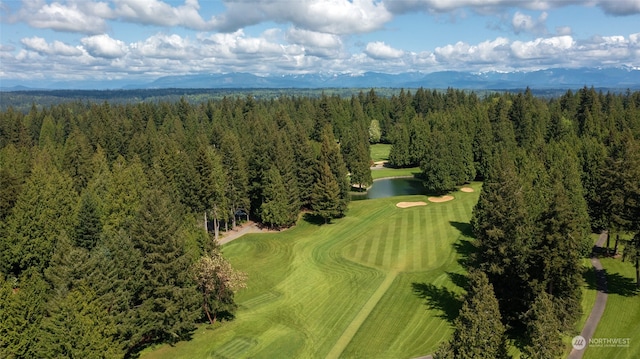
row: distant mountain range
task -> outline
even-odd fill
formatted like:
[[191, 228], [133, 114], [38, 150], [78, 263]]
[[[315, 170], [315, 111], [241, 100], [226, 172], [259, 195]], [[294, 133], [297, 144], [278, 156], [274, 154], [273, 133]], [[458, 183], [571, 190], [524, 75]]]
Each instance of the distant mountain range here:
[[501, 90], [522, 89], [528, 87], [535, 89], [572, 89], [586, 86], [590, 87], [610, 89], [640, 89], [640, 69], [630, 68], [581, 68], [575, 69], [555, 68], [529, 72], [485, 72], [479, 73], [448, 71], [429, 73], [412, 72], [397, 74], [370, 72], [358, 75], [350, 74], [315, 74], [259, 76], [247, 73], [209, 74], [179, 75], [162, 77], [150, 82], [133, 82], [126, 80], [106, 82], [92, 81], [52, 82], [48, 83], [41, 81], [33, 84], [8, 80], [4, 80], [0, 87], [3, 91], [22, 91], [32, 89], [117, 89], [209, 88], [239, 89], [262, 88], [417, 88], [449, 88], [488, 90]]

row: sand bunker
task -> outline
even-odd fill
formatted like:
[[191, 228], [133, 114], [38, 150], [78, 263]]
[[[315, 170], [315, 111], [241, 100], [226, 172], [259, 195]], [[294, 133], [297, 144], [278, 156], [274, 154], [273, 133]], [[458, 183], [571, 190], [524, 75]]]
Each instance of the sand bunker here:
[[375, 161], [371, 167], [373, 169], [380, 169], [386, 167], [386, 164], [389, 162], [387, 161]]
[[431, 202], [438, 203], [450, 201], [454, 199], [454, 197], [449, 195], [444, 195], [446, 196], [436, 197], [428, 197], [428, 200]]
[[463, 187], [459, 190], [462, 192], [470, 193], [475, 191], [474, 190], [474, 189], [470, 187]]
[[424, 206], [428, 204], [425, 202], [420, 201], [418, 202], [398, 202], [396, 205], [397, 207], [402, 208], [407, 208], [417, 206]]

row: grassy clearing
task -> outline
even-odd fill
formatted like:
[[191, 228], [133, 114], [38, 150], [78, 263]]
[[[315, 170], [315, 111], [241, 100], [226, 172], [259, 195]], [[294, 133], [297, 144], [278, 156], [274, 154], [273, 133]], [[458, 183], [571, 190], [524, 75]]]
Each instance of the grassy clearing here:
[[249, 274], [248, 288], [237, 295], [239, 306], [236, 319], [214, 329], [202, 325], [191, 341], [179, 343], [174, 347], [164, 346], [145, 354], [143, 358], [264, 358], [285, 357], [308, 358], [370, 357], [383, 358], [410, 358], [432, 353], [443, 339], [451, 335], [450, 321], [457, 313], [460, 304], [457, 299], [464, 277], [460, 261], [468, 252], [469, 221], [472, 209], [477, 200], [480, 186], [476, 182], [474, 193], [454, 192], [455, 200], [443, 203], [431, 203], [426, 206], [401, 209], [394, 205], [399, 201], [425, 201], [425, 196], [405, 196], [353, 202], [347, 216], [328, 225], [318, 226], [302, 219], [295, 228], [280, 233], [247, 235], [224, 246], [223, 251], [235, 267]]
[[371, 171], [372, 177], [374, 180], [376, 179], [393, 177], [414, 176], [420, 174], [420, 167], [413, 167], [411, 168], [386, 168], [376, 169]]
[[375, 162], [382, 161], [386, 161], [388, 160], [390, 150], [392, 145], [390, 144], [382, 144], [378, 143], [380, 144], [376, 144], [370, 145], [370, 147], [371, 159]]
[[[404, 177], [415, 176], [420, 173], [420, 167], [404, 168], [388, 168], [384, 168], [376, 169], [371, 171], [372, 177], [374, 180], [376, 179], [394, 177]], [[375, 144], [370, 146], [370, 151], [371, 159], [375, 162], [388, 160], [389, 152], [392, 145], [388, 144]]]
[[609, 258], [604, 258], [600, 260], [607, 273], [608, 297], [605, 311], [593, 338], [630, 338], [629, 347], [609, 347], [592, 345], [587, 348], [584, 357], [585, 359], [608, 358], [640, 358], [640, 338], [638, 334], [640, 330], [640, 295], [635, 286], [635, 271], [631, 263], [623, 262], [619, 259]]

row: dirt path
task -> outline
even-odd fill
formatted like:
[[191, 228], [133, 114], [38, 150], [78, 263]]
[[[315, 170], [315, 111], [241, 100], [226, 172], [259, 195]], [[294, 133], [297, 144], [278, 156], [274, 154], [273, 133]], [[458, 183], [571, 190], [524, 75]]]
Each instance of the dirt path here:
[[[591, 256], [591, 263], [595, 270], [597, 291], [596, 299], [590, 314], [584, 326], [580, 335], [588, 342], [593, 335], [606, 307], [607, 297], [607, 286], [606, 273], [595, 253]], [[584, 353], [587, 348], [580, 350], [572, 349], [567, 359], [580, 359], [583, 357]], [[602, 248], [607, 238], [608, 234], [607, 232], [602, 232], [594, 247]]]
[[249, 222], [243, 224], [242, 226], [236, 227], [236, 229], [230, 231], [222, 236], [218, 238], [218, 244], [223, 245], [244, 235], [250, 233], [258, 233], [267, 232], [267, 230], [259, 228], [256, 223], [252, 221], [247, 221]]
[[375, 170], [384, 168], [388, 165], [388, 161], [384, 160], [386, 161], [378, 161], [374, 162], [373, 166], [370, 167], [371, 170]]

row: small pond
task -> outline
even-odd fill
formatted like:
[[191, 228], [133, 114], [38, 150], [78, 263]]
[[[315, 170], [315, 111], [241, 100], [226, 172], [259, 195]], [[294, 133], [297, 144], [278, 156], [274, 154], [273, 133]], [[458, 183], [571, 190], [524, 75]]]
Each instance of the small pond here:
[[351, 192], [351, 200], [359, 200], [381, 198], [396, 196], [407, 195], [425, 194], [426, 192], [421, 180], [413, 178], [387, 178], [374, 181], [372, 187], [366, 192], [359, 193], [357, 192]]

